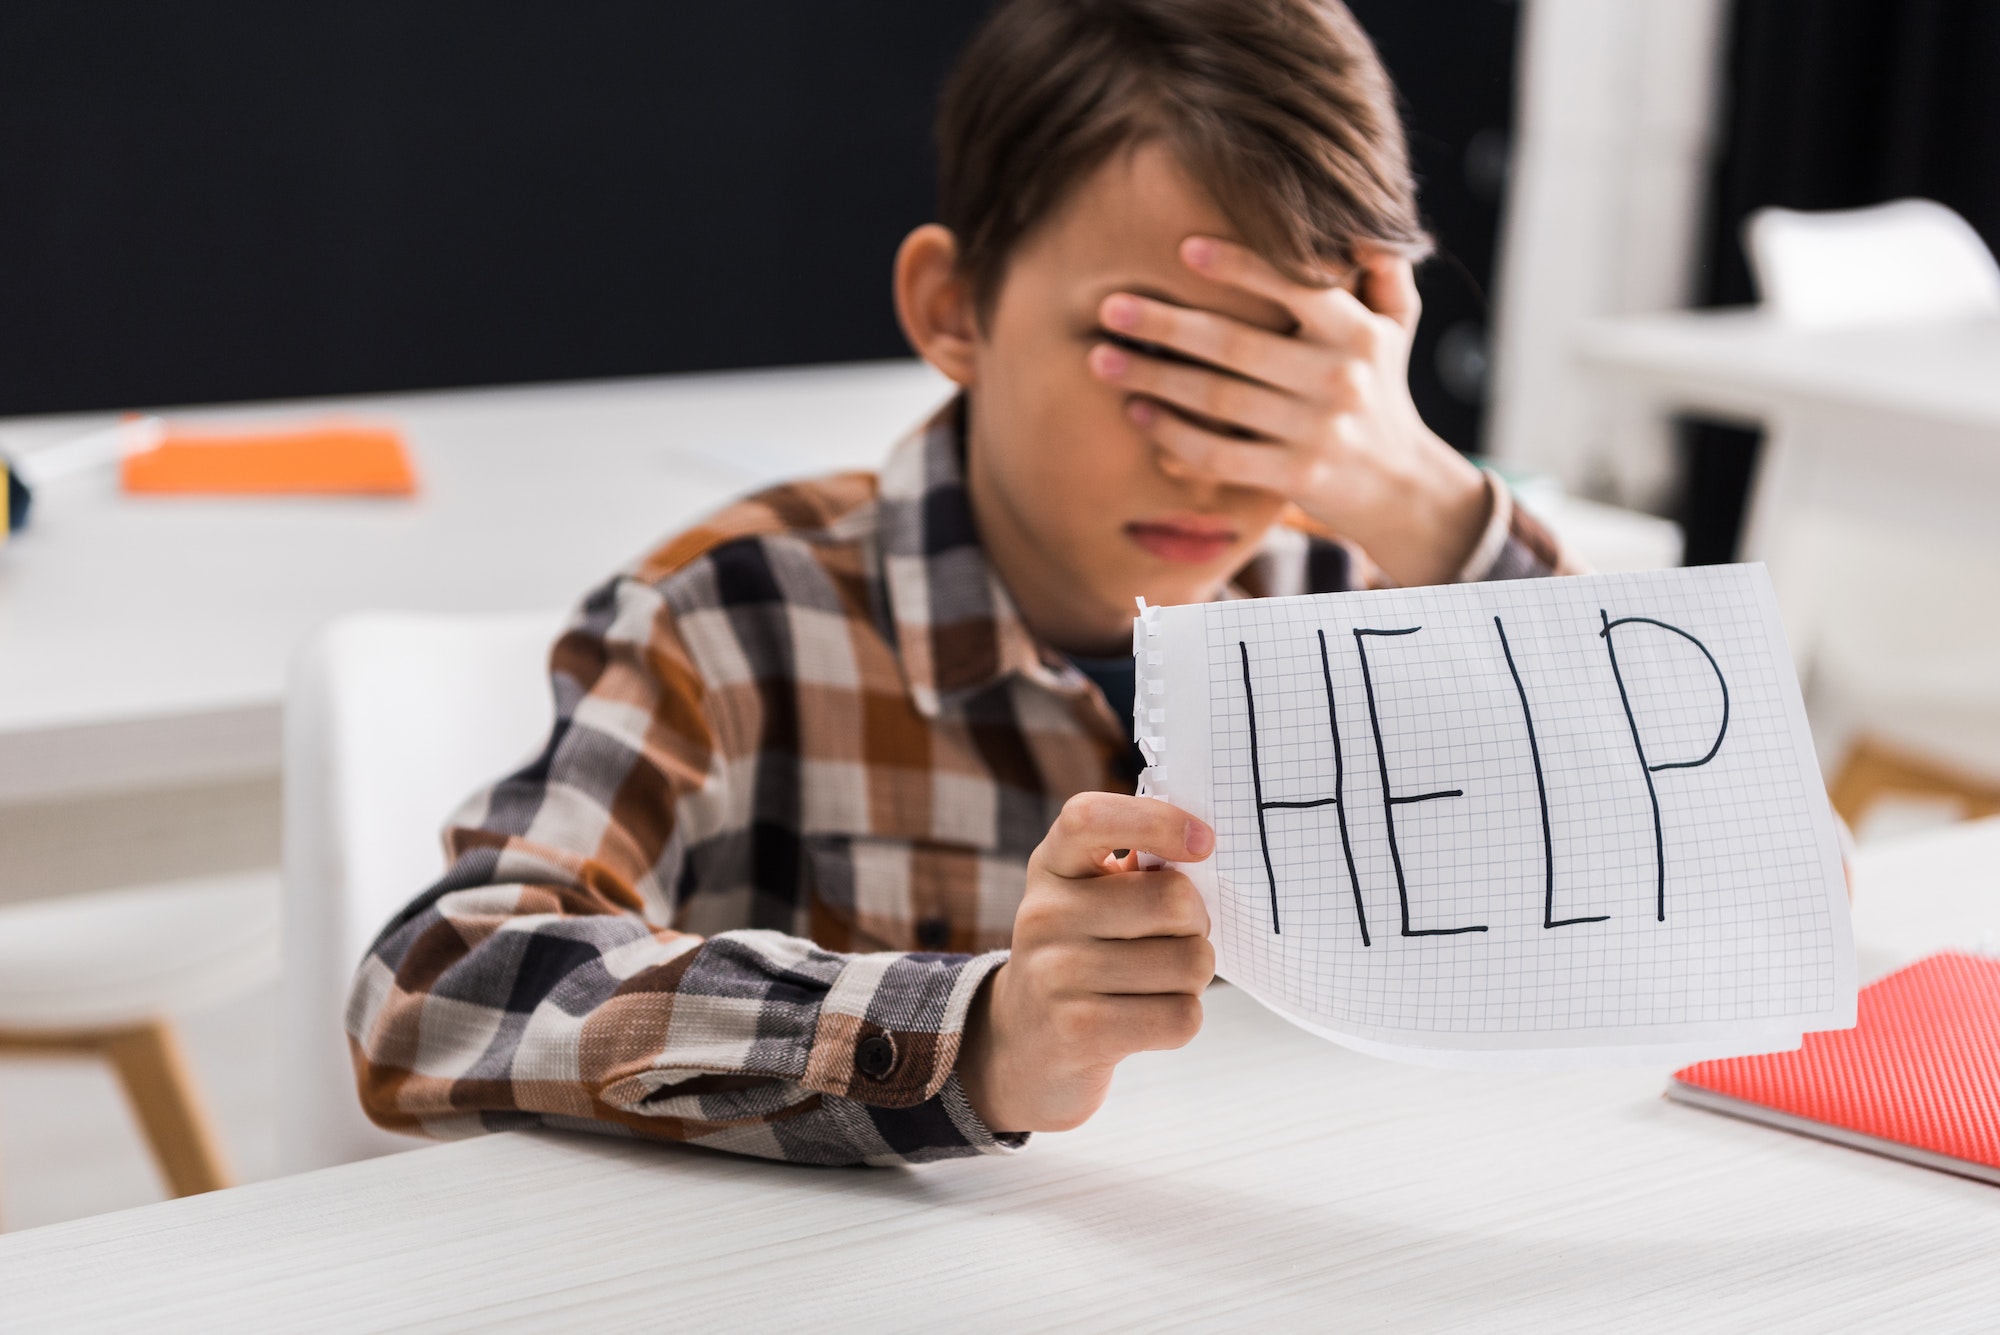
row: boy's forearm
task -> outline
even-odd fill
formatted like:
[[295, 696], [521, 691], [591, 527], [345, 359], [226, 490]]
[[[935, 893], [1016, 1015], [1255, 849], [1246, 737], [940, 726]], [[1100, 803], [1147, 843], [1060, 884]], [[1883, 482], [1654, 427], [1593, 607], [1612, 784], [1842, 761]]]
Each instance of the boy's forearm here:
[[710, 757], [749, 751], [720, 729], [729, 716], [710, 709], [712, 691], [668, 610], [670, 587], [621, 576], [591, 595], [552, 656], [559, 719], [540, 761], [502, 780], [470, 806], [450, 835], [453, 865], [381, 934], [356, 974], [347, 1015], [364, 1108], [384, 1126], [447, 1135], [547, 1120], [611, 1123], [638, 1134], [811, 1163], [906, 1162], [1005, 1149], [972, 1115], [951, 1073], [969, 999], [996, 956], [840, 953], [774, 930], [722, 930], [703, 936], [670, 928], [676, 905], [641, 892], [681, 882], [688, 811], [714, 835], [750, 818], [701, 797]]
[[784, 1160], [825, 1164], [904, 1163], [1003, 1151], [1019, 1143], [989, 1133], [967, 1102], [953, 1070], [968, 1001], [1000, 959], [996, 956], [842, 955], [772, 931], [736, 931], [704, 939], [650, 928], [633, 914], [582, 914], [575, 887], [490, 886], [447, 893], [379, 941], [357, 977], [349, 1019], [364, 1107], [376, 1121], [396, 1129], [446, 1134], [549, 1117], [615, 1124], [639, 1134]]

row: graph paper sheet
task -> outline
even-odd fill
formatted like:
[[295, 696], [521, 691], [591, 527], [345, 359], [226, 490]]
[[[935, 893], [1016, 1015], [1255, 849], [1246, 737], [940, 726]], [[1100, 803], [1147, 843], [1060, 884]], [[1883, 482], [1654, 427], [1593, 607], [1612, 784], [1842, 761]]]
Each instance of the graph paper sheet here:
[[1146, 608], [1136, 625], [1138, 737], [1151, 762], [1142, 788], [1209, 821], [1219, 840], [1210, 860], [1183, 866], [1208, 899], [1219, 974], [1297, 1024], [1366, 1052], [1439, 1064], [1493, 1066], [1693, 1060], [1797, 1047], [1804, 1032], [1853, 1026], [1854, 956], [1836, 835], [1768, 579], [1762, 567], [1747, 565]]

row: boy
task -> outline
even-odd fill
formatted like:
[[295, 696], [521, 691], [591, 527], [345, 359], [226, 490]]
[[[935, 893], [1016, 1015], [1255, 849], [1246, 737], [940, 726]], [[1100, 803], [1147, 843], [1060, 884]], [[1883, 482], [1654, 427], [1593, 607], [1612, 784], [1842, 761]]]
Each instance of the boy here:
[[1551, 573], [1561, 564], [1553, 542], [1485, 475], [1428, 432], [1411, 405], [1403, 373], [1417, 308], [1410, 263], [1425, 247], [1388, 79], [1354, 20], [1332, 0], [1010, 0], [975, 37], [946, 89], [940, 114], [941, 220], [908, 236], [895, 262], [896, 307], [912, 345], [963, 391], [870, 474], [777, 486], [676, 537], [588, 597], [551, 657], [559, 719], [540, 759], [473, 800], [448, 833], [449, 872], [389, 925], [358, 973], [348, 1013], [364, 1104], [382, 1124], [448, 1135], [538, 1123], [606, 1127], [800, 1162], [909, 1162], [1014, 1148], [1029, 1131], [1076, 1126], [1101, 1104], [1118, 1060], [1191, 1039], [1213, 963], [1200, 896], [1179, 872], [1137, 870], [1138, 850], [1179, 862], [1208, 856], [1214, 835], [1180, 810], [1132, 795], [1129, 629], [1136, 594], [1156, 603]]

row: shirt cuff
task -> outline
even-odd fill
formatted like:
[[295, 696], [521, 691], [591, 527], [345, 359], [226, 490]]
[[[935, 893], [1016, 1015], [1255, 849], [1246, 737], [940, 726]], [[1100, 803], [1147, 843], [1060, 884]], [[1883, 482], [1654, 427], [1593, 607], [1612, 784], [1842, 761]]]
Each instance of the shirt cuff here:
[[1509, 487], [1494, 469], [1482, 467], [1489, 499], [1488, 518], [1477, 543], [1457, 573], [1454, 583], [1588, 573], [1584, 567], [1570, 558], [1547, 527], [1517, 503]]
[[[820, 1102], [835, 1131], [829, 1152], [817, 1156], [809, 1149], [791, 1148], [778, 1157], [859, 1163], [881, 1166], [915, 1164], [982, 1155], [1007, 1155], [1024, 1147], [1028, 1135], [996, 1135], [985, 1126], [971, 1107], [955, 1074], [949, 1075], [939, 1095], [912, 1107], [887, 1109], [833, 1096], [821, 1096]], [[777, 1134], [782, 1138], [789, 1133], [781, 1127]]]
[[940, 1095], [940, 1099], [957, 1129], [964, 1137], [968, 1147], [985, 1154], [1006, 1154], [1023, 1148], [1031, 1133], [997, 1133], [988, 1128], [970, 1103], [963, 1090], [958, 1074], [953, 1071]]
[[801, 1084], [808, 1090], [881, 1108], [911, 1108], [956, 1087], [952, 1077], [968, 1014], [980, 986], [1009, 957], [1005, 950], [975, 956], [910, 953], [885, 953], [851, 956], [820, 1003], [817, 1023]]
[[1476, 544], [1454, 577], [1454, 582], [1462, 583], [1482, 580], [1500, 557], [1510, 535], [1514, 514], [1514, 504], [1511, 491], [1492, 468], [1481, 467], [1488, 500], [1487, 520]]

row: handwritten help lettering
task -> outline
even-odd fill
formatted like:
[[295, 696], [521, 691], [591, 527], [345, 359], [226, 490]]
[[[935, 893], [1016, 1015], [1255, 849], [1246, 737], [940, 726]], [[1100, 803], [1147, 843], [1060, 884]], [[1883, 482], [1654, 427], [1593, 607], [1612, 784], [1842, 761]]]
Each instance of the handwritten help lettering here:
[[[1601, 608], [1595, 635], [1601, 640], [1630, 732], [1631, 746], [1651, 803], [1655, 870], [1654, 917], [1666, 921], [1668, 875], [1660, 785], [1655, 776], [1665, 771], [1701, 768], [1715, 758], [1729, 733], [1729, 686], [1715, 657], [1701, 640], [1682, 628], [1645, 616], [1612, 617]], [[1722, 695], [1713, 743], [1700, 757], [1662, 760], [1649, 757], [1645, 736], [1617, 656], [1618, 633], [1675, 635], [1695, 646], [1713, 672]], [[1248, 641], [1237, 641], [1248, 722], [1250, 766], [1258, 835], [1269, 895], [1271, 932], [1282, 933], [1277, 877], [1271, 852], [1269, 811], [1333, 808], [1363, 946], [1373, 944], [1347, 817], [1346, 761], [1326, 632], [1316, 631], [1334, 765], [1333, 795], [1303, 800], [1274, 800], [1265, 797], [1258, 741], [1255, 692]], [[1396, 835], [1395, 813], [1399, 806], [1464, 797], [1460, 788], [1414, 793], [1393, 792], [1375, 689], [1375, 672], [1386, 665], [1371, 661], [1368, 641], [1418, 635], [1423, 627], [1355, 628], [1351, 632], [1364, 686], [1387, 843], [1400, 906], [1401, 937], [1451, 936], [1490, 931], [1487, 924], [1416, 927], [1412, 925], [1410, 876]], [[1609, 921], [1610, 915], [1556, 918], [1554, 838], [1541, 750], [1536, 733], [1529, 688], [1515, 660], [1502, 617], [1492, 617], [1498, 655], [1504, 660], [1518, 697], [1525, 744], [1533, 766], [1539, 803], [1543, 860], [1543, 930], [1551, 930]]]
[[1211, 822], [1218, 840], [1212, 857], [1181, 866], [1208, 903], [1218, 974], [1303, 1029], [1380, 1057], [1483, 1068], [1640, 1062], [1663, 1065], [1796, 1047], [1802, 1034], [1854, 1023], [1854, 963], [1835, 832], [1772, 587], [1756, 566], [1713, 567], [1241, 599], [1142, 610], [1135, 624], [1135, 732], [1148, 760], [1141, 791]]

